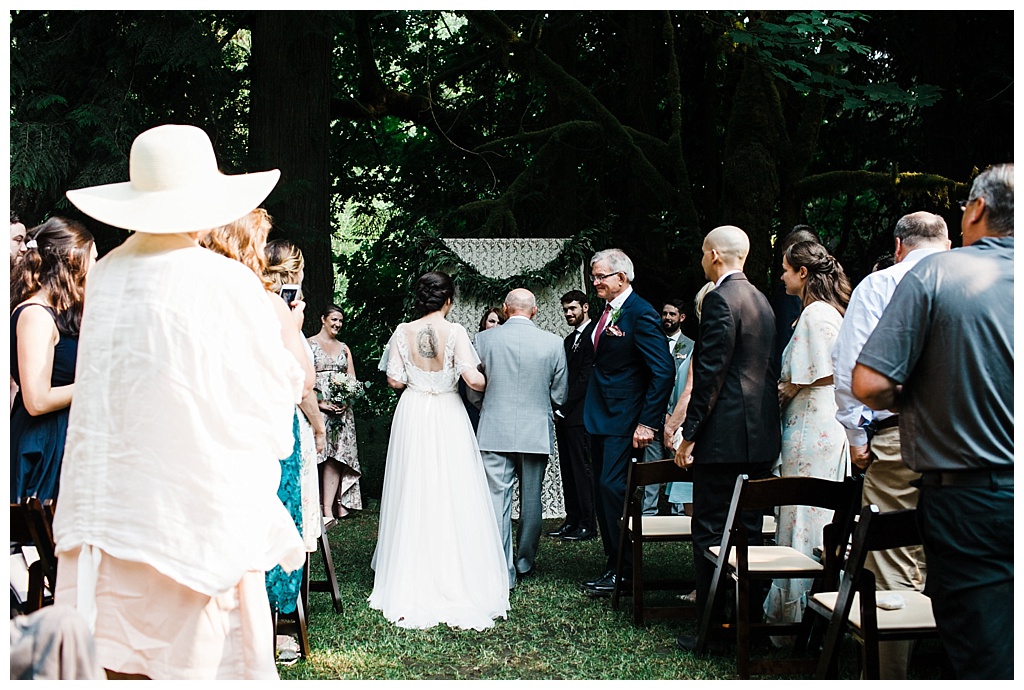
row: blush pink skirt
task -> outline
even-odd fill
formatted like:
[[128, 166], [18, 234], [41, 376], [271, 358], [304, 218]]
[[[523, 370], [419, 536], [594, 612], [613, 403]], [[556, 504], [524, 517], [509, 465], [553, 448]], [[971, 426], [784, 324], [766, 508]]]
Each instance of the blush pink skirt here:
[[[139, 674], [158, 680], [215, 679], [277, 679], [272, 621], [263, 572], [248, 572], [235, 587], [215, 598], [202, 594], [180, 584], [146, 564], [118, 559], [96, 549], [100, 564], [96, 570], [95, 604], [96, 618], [94, 635], [98, 660], [106, 670], [127, 674]], [[60, 554], [54, 603], [77, 607], [79, 601], [79, 564], [82, 550]], [[88, 619], [87, 610], [79, 610]]]

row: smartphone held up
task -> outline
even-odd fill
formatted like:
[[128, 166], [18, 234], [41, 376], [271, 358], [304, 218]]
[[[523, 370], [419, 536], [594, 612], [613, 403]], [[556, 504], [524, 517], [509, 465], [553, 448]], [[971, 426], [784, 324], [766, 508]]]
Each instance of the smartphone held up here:
[[293, 304], [298, 298], [300, 286], [296, 284], [286, 284], [281, 287], [279, 294], [282, 298], [288, 304], [289, 308], [293, 308]]

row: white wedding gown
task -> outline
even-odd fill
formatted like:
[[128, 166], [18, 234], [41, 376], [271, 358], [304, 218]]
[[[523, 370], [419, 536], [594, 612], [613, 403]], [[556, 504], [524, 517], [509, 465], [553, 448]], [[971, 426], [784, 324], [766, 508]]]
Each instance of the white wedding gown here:
[[400, 627], [426, 629], [443, 622], [452, 627], [481, 630], [493, 626], [495, 617], [506, 617], [510, 602], [505, 556], [474, 431], [456, 387], [462, 371], [476, 367], [480, 361], [462, 325], [445, 323], [447, 333], [435, 333], [432, 343], [423, 341], [425, 328], [399, 324], [379, 364], [390, 378], [405, 383], [392, 422], [381, 504], [377, 546], [371, 564], [376, 576], [368, 604]]

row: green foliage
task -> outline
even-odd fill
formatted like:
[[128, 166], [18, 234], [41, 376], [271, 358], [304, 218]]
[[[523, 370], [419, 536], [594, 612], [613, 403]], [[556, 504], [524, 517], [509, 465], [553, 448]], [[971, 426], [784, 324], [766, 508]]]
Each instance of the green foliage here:
[[836, 12], [812, 11], [789, 13], [779, 21], [746, 18], [729, 31], [729, 37], [739, 46], [744, 46], [779, 79], [802, 94], [817, 93], [840, 100], [844, 109], [851, 110], [877, 105], [912, 105], [918, 107], [934, 105], [940, 97], [940, 88], [924, 84], [903, 88], [893, 81], [860, 83], [841, 76], [849, 73], [849, 65], [859, 59], [881, 63], [886, 56], [875, 54], [871, 47], [857, 40], [858, 29], [870, 20], [869, 15], [858, 12]]
[[[220, 45], [224, 32], [220, 19], [232, 13], [176, 12], [14, 11], [11, 15], [11, 203], [25, 216], [39, 222], [53, 212], [71, 210], [63, 194], [68, 189], [127, 180], [129, 147], [137, 134], [148, 127], [171, 122], [201, 125], [214, 137], [222, 167], [229, 172], [239, 164], [237, 136], [245, 111], [234, 108], [239, 102], [233, 48]], [[123, 233], [93, 225], [102, 250], [123, 237]], [[218, 130], [230, 134], [221, 139]]]

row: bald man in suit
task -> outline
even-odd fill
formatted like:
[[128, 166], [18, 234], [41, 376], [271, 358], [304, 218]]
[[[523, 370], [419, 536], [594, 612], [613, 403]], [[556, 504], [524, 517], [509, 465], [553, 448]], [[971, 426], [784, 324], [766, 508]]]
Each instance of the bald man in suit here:
[[[693, 358], [693, 390], [682, 427], [682, 440], [676, 451], [676, 463], [682, 467], [692, 467], [694, 496], [692, 528], [698, 612], [705, 611], [715, 568], [702, 554], [710, 547], [720, 545], [737, 476], [745, 474], [754, 479], [768, 477], [782, 445], [777, 388], [778, 374], [772, 358], [776, 334], [774, 314], [766, 297], [748, 281], [742, 270], [751, 245], [745, 232], [734, 226], [722, 226], [710, 231], [703, 242], [701, 263], [707, 279], [717, 285], [703, 300], [699, 335]], [[752, 543], [760, 543], [762, 516], [753, 514], [743, 516]], [[683, 635], [676, 642], [680, 648], [691, 652], [696, 646], [696, 636]], [[720, 619], [723, 612], [720, 608], [713, 612], [713, 620]], [[758, 612], [761, 606], [754, 604], [751, 609]]]

